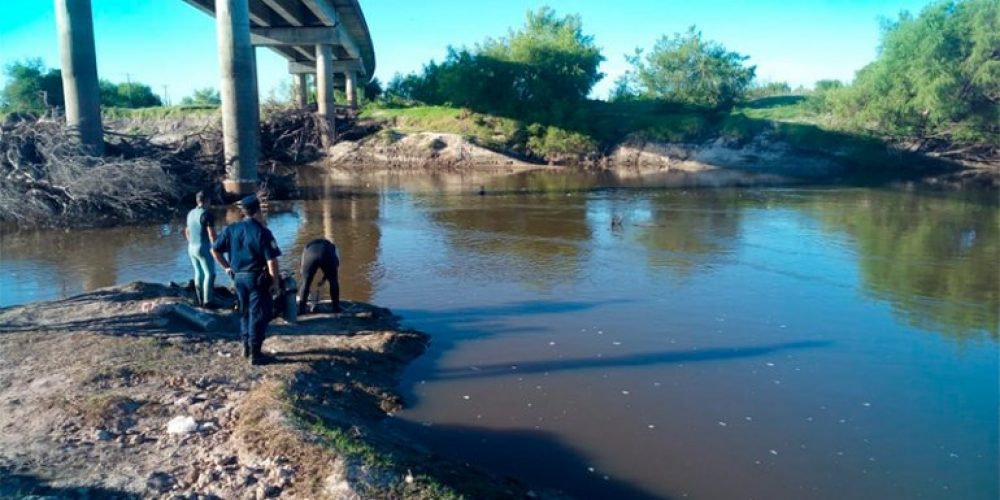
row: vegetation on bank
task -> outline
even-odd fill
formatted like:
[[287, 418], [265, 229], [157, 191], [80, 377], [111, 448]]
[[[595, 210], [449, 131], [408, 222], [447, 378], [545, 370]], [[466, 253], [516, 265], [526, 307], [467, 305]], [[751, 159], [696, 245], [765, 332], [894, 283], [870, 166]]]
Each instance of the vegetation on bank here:
[[705, 38], [694, 26], [683, 34], [662, 37], [647, 54], [640, 50], [628, 58], [633, 68], [618, 80], [608, 101], [587, 99], [592, 87], [602, 76], [596, 69], [603, 58], [592, 36], [585, 34], [578, 16], [559, 16], [547, 7], [528, 14], [524, 27], [498, 39], [490, 38], [472, 48], [451, 48], [443, 63], [430, 62], [419, 72], [394, 78], [377, 104], [365, 116], [387, 118], [403, 130], [431, 130], [462, 133], [483, 145], [537, 159], [588, 158], [631, 139], [673, 142], [702, 141], [715, 138], [743, 142], [765, 131], [795, 147], [874, 165], [897, 164], [902, 152], [956, 153], [962, 159], [995, 161], [1000, 151], [1000, 4], [987, 0], [939, 0], [916, 17], [904, 12], [897, 21], [885, 24], [879, 58], [859, 72], [854, 85], [831, 80], [817, 82], [813, 90], [792, 89], [784, 82], [761, 84], [754, 81], [755, 67], [744, 64], [748, 57]]

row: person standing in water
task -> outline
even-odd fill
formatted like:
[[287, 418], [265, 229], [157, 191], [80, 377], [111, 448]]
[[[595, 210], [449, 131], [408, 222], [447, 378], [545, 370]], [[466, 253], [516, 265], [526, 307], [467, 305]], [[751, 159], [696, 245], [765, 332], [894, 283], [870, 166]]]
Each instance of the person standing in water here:
[[196, 207], [188, 212], [184, 232], [185, 237], [188, 242], [188, 253], [194, 269], [194, 283], [198, 302], [201, 307], [211, 307], [213, 298], [215, 267], [211, 253], [211, 248], [215, 241], [216, 236], [214, 215], [209, 211], [210, 206], [203, 191], [199, 191], [196, 195]]
[[[325, 239], [316, 239], [309, 242], [303, 249], [301, 265], [302, 283], [300, 287], [298, 301], [298, 314], [305, 314], [310, 287], [317, 270], [323, 270], [324, 280], [328, 281], [333, 312], [338, 313], [342, 311], [339, 304], [340, 295], [338, 273], [339, 261], [335, 244]], [[322, 287], [322, 281], [317, 286]]]

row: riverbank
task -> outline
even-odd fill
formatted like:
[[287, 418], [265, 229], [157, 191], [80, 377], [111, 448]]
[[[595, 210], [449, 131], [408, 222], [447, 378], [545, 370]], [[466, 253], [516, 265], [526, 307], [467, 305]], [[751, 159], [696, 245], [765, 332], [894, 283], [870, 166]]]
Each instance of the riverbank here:
[[330, 163], [356, 165], [363, 169], [380, 164], [398, 168], [474, 168], [476, 155], [486, 157], [486, 151], [499, 156], [485, 164], [561, 166], [628, 173], [634, 175], [659, 174], [671, 171], [706, 177], [706, 185], [715, 185], [722, 172], [737, 185], [744, 183], [895, 184], [952, 189], [1000, 189], [1000, 158], [978, 157], [974, 160], [948, 158], [822, 125], [823, 118], [812, 114], [795, 99], [769, 98], [755, 101], [729, 112], [707, 111], [646, 102], [617, 103], [589, 102], [580, 113], [589, 117], [572, 125], [528, 123], [462, 109], [434, 106], [367, 108], [361, 117], [378, 124], [382, 131], [375, 136], [339, 143], [332, 153]]
[[345, 313], [308, 315], [293, 325], [276, 319], [264, 348], [274, 354], [274, 362], [262, 367], [249, 367], [241, 357], [235, 315], [224, 312], [211, 316], [212, 328], [204, 332], [172, 311], [190, 306], [191, 294], [175, 286], [135, 283], [56, 301], [0, 309], [0, 497], [45, 496], [152, 498], [519, 498], [529, 494], [525, 486], [449, 462], [384, 431], [380, 423], [404, 405], [395, 391], [402, 370], [427, 348], [428, 335], [403, 329], [389, 310], [362, 303], [344, 302]]

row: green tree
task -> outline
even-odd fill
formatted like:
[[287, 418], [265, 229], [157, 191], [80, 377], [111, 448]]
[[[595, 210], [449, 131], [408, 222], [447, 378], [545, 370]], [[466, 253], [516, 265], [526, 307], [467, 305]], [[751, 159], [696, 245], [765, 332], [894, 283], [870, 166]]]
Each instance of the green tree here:
[[719, 43], [703, 39], [701, 32], [693, 25], [685, 34], [675, 33], [672, 37], [662, 36], [647, 55], [639, 48], [634, 55], [625, 57], [633, 67], [617, 82], [614, 99], [636, 98], [664, 100], [687, 104], [717, 108], [728, 107], [744, 97], [754, 79], [755, 66], [745, 66], [745, 62], [749, 57], [728, 50]]
[[200, 89], [196, 89], [191, 96], [187, 96], [182, 99], [181, 105], [186, 106], [217, 106], [221, 105], [221, 98], [218, 90], [210, 87]]
[[150, 86], [136, 82], [116, 84], [106, 80], [99, 81], [99, 88], [102, 105], [111, 107], [130, 108], [136, 108], [160, 106], [163, 104], [160, 97], [154, 94]]
[[544, 115], [549, 119], [567, 119], [580, 102], [585, 100], [591, 89], [604, 76], [597, 69], [603, 58], [592, 37], [583, 33], [581, 17], [575, 15], [559, 16], [552, 8], [544, 7], [527, 13], [525, 26], [497, 39], [489, 39], [473, 48], [449, 48], [447, 58], [440, 64], [433, 61], [424, 66], [421, 73], [394, 77], [386, 89], [387, 99], [415, 100], [431, 104], [451, 104], [481, 111], [526, 118]]
[[61, 77], [61, 72], [57, 69], [47, 69], [41, 59], [36, 58], [10, 63], [3, 69], [8, 81], [0, 93], [0, 109], [7, 111], [18, 111], [43, 112], [49, 108], [64, 105]]
[[1000, 147], [1000, 4], [995, 0], [941, 0], [927, 7], [916, 17], [904, 12], [898, 20], [884, 23], [880, 51], [877, 59], [857, 73], [853, 86], [838, 95], [832, 106], [835, 114], [857, 126], [901, 140], [915, 140], [924, 143], [972, 144], [983, 143]]

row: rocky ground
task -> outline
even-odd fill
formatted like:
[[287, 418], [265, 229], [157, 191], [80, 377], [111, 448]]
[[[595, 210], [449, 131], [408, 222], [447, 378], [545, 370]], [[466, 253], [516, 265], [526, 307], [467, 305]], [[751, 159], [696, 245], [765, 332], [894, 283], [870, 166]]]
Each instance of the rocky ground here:
[[58, 301], [0, 309], [0, 497], [5, 498], [364, 498], [516, 498], [534, 495], [515, 482], [498, 480], [482, 472], [452, 464], [428, 451], [379, 430], [377, 424], [403, 404], [393, 390], [404, 367], [426, 349], [427, 335], [401, 329], [390, 311], [361, 303], [343, 302], [345, 313], [308, 315], [293, 325], [276, 319], [264, 348], [275, 356], [272, 364], [251, 368], [241, 356], [232, 312], [216, 313], [209, 331], [202, 331], [172, 311], [191, 302], [190, 294], [176, 287], [136, 283]]

